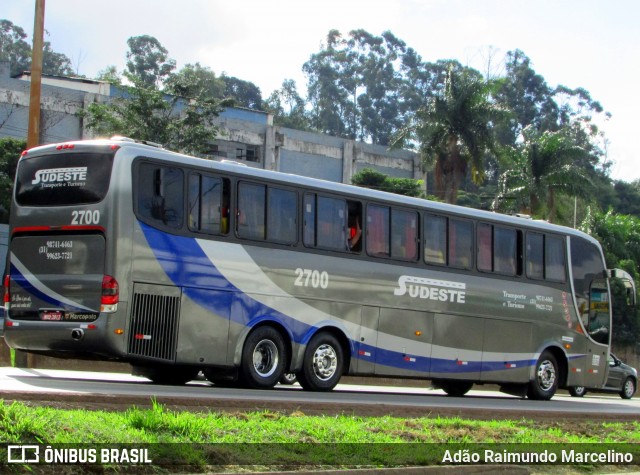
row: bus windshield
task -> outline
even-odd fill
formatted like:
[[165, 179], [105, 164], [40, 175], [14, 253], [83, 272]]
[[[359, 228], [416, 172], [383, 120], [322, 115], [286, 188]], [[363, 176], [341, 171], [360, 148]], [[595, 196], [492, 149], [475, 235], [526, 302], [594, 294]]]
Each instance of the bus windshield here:
[[113, 162], [114, 153], [87, 153], [76, 152], [70, 153], [29, 157], [21, 162], [17, 172], [16, 193], [16, 202], [22, 206], [55, 206], [94, 203], [101, 201], [105, 196], [109, 187], [109, 179]]

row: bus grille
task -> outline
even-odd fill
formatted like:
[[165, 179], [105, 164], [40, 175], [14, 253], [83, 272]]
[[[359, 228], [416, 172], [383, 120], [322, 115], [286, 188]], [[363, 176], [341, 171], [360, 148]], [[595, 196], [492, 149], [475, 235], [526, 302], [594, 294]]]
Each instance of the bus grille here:
[[180, 297], [139, 293], [134, 293], [129, 340], [129, 354], [134, 355], [174, 362], [176, 355], [180, 301]]

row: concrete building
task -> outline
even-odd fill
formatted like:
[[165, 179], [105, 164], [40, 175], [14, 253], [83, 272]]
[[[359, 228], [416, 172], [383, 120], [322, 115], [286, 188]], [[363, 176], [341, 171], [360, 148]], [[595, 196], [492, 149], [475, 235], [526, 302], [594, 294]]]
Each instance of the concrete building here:
[[[241, 161], [250, 166], [323, 179], [336, 182], [350, 183], [353, 174], [367, 167], [375, 169], [391, 177], [424, 179], [419, 158], [415, 153], [404, 151], [389, 151], [386, 147], [371, 145], [347, 139], [275, 126], [271, 115], [260, 111], [229, 107], [222, 112], [217, 121], [221, 132], [212, 151], [212, 158], [221, 158]], [[78, 113], [92, 102], [107, 102], [120, 95], [122, 91], [109, 83], [81, 78], [44, 76], [42, 80], [41, 119], [40, 143], [52, 143], [64, 141], [93, 138]], [[0, 137], [26, 138], [28, 120], [30, 77], [28, 73], [15, 77], [10, 77], [8, 63], [0, 63]]]

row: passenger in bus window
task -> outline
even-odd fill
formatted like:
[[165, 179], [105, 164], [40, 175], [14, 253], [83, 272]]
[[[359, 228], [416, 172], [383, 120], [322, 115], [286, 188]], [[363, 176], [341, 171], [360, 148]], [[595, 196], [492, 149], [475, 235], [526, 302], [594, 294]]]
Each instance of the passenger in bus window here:
[[356, 252], [360, 250], [360, 240], [362, 232], [359, 217], [357, 214], [349, 214], [349, 236], [347, 240], [348, 249], [352, 251]]

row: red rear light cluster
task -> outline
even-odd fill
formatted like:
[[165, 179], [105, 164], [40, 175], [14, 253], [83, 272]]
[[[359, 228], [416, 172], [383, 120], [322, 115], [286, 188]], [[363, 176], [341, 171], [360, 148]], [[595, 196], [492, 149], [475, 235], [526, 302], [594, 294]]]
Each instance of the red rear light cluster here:
[[119, 300], [119, 286], [117, 280], [109, 275], [105, 275], [102, 282], [101, 305], [101, 312], [108, 313], [112, 313], [116, 311]]
[[5, 311], [8, 310], [10, 303], [10, 292], [9, 288], [10, 284], [10, 275], [6, 275], [3, 282], [4, 286], [4, 295], [3, 299], [5, 310]]
[[57, 151], [58, 150], [62, 150], [73, 149], [75, 148], [75, 145], [71, 143], [66, 143], [68, 144], [61, 144], [56, 146]]

